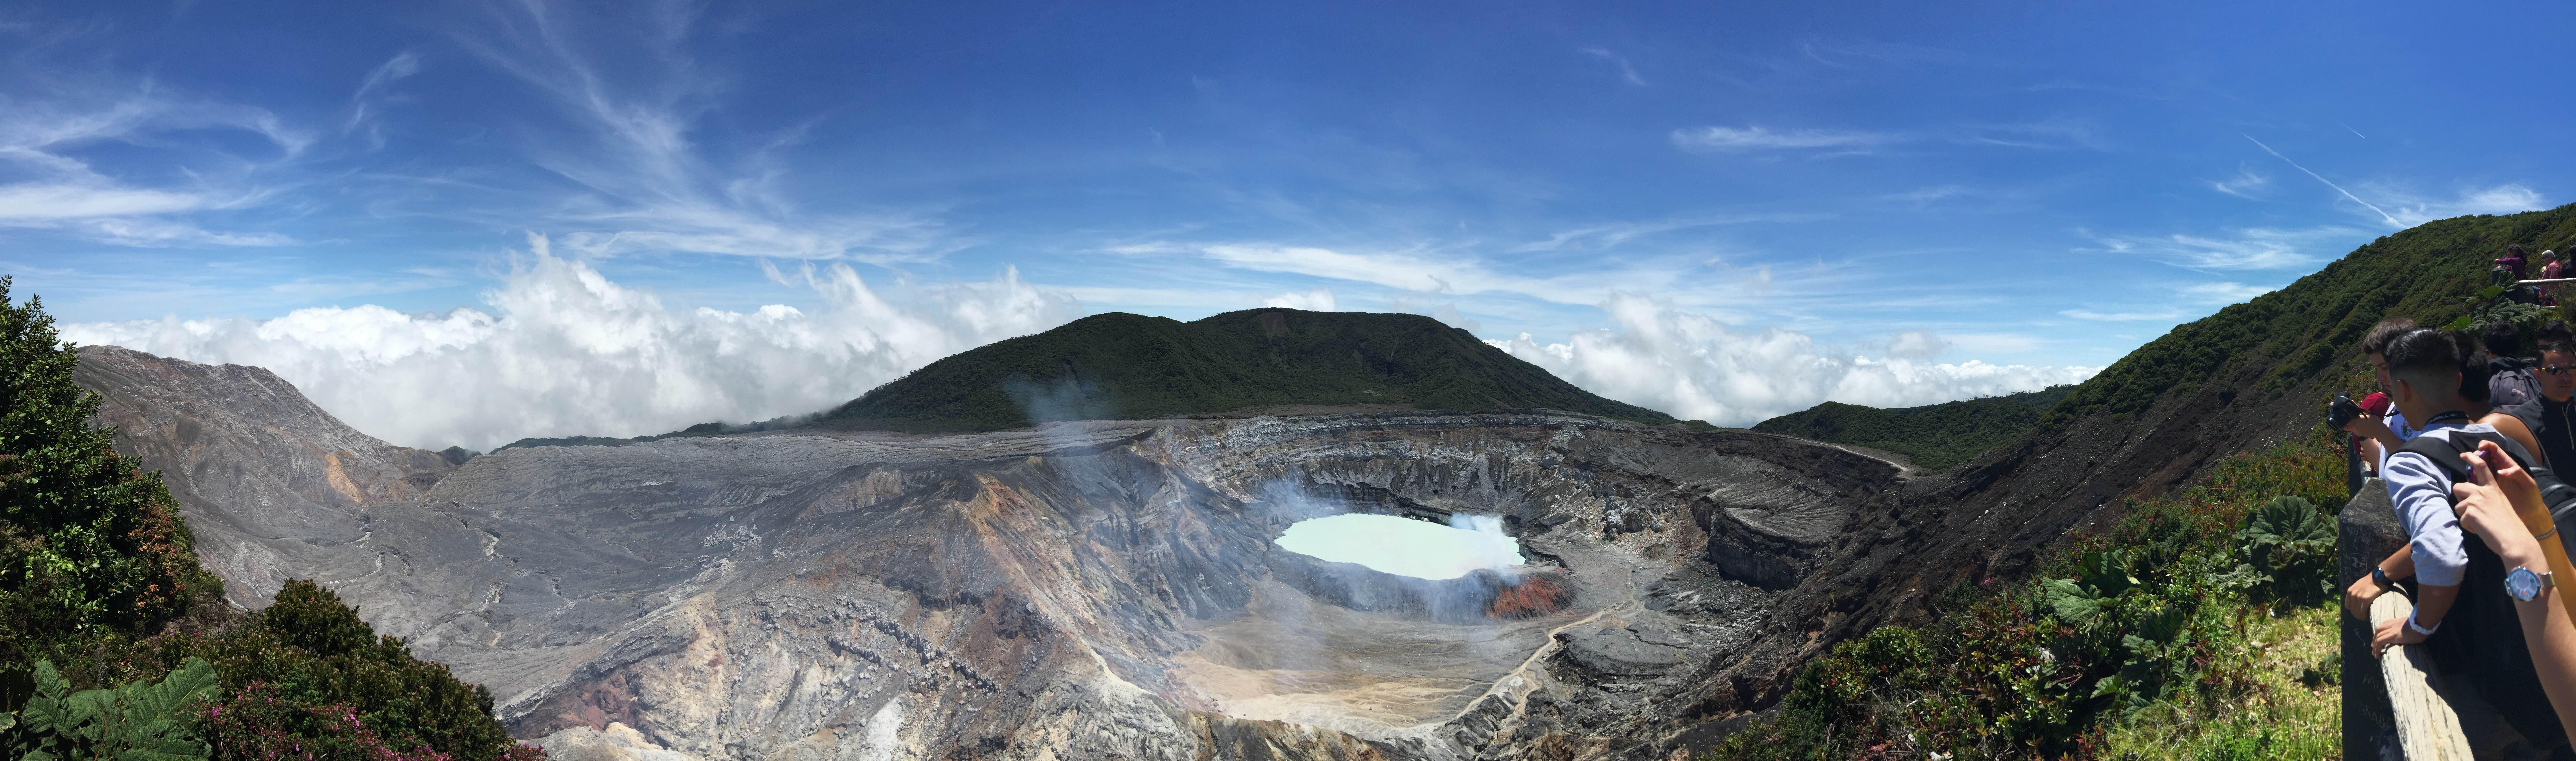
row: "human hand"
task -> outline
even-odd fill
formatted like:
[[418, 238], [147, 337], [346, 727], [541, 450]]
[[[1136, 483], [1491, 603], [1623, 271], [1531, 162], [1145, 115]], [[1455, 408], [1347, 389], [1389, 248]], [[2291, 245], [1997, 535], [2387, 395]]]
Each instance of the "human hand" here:
[[2365, 412], [2357, 416], [2342, 428], [2345, 432], [2371, 439], [2393, 438], [2394, 434], [2387, 425], [2383, 417]]
[[2386, 591], [2371, 575], [2364, 575], [2347, 588], [2344, 598], [2344, 605], [2349, 614], [2361, 621], [2368, 621], [2370, 608], [2377, 598]]
[[2471, 467], [2469, 480], [2453, 485], [2453, 507], [2462, 529], [2479, 536], [2490, 548], [2510, 562], [2527, 560], [2539, 556], [2538, 542], [2516, 511], [2514, 493], [2528, 490], [2527, 500], [2536, 506], [2538, 498], [2536, 484], [2527, 472], [2515, 465], [2491, 442], [2481, 442], [2479, 451], [2461, 454], [2463, 461]]
[[2374, 658], [2381, 657], [2389, 646], [2421, 643], [2426, 639], [2426, 635], [2420, 634], [2407, 626], [2408, 617], [2402, 616], [2379, 622], [2374, 628], [2371, 649]]

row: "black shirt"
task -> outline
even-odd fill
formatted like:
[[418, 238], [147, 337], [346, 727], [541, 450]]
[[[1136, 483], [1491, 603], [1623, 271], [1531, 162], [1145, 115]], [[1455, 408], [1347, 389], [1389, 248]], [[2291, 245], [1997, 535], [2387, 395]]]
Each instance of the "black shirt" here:
[[2547, 461], [2544, 465], [2561, 474], [2576, 472], [2576, 403], [2555, 401], [2544, 396], [2504, 410], [2520, 420], [2533, 434], [2541, 449], [2540, 453]]

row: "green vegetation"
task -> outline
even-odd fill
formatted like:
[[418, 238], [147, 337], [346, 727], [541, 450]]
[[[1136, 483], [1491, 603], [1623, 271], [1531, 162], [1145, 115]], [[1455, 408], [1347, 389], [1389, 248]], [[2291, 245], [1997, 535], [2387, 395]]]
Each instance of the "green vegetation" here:
[[[2361, 334], [2387, 315], [2403, 315], [2428, 325], [2441, 325], [2469, 312], [2472, 306], [2459, 297], [2485, 289], [2491, 261], [2510, 242], [2535, 250], [2576, 247], [2576, 204], [2551, 210], [2500, 216], [2478, 215], [2431, 222], [2381, 238], [2289, 286], [2179, 327], [2109, 366], [2050, 411], [2042, 423], [2049, 426], [2096, 413], [2138, 414], [2170, 394], [2192, 394], [2210, 377], [2242, 371], [2263, 371], [2255, 391], [2275, 396], [2351, 357]], [[2576, 312], [2576, 301], [2560, 308]]]
[[2129, 504], [2126, 516], [2108, 533], [2079, 535], [2031, 581], [2015, 584], [1992, 580], [1951, 590], [1946, 614], [1927, 627], [1883, 626], [1813, 662], [1797, 679], [1777, 715], [1728, 739], [1706, 757], [1765, 759], [1924, 757], [1937, 752], [1951, 758], [2332, 758], [2341, 751], [2334, 612], [2325, 583], [2334, 565], [2332, 515], [2344, 501], [2340, 439], [2319, 426], [2308, 438], [2259, 453], [2227, 457], [2201, 482], [2165, 498]]
[[1657, 424], [1678, 422], [1665, 414], [1595, 396], [1460, 330], [1419, 315], [1309, 312], [1284, 309], [1261, 309], [1225, 313], [1189, 323], [1115, 312], [1087, 317], [1040, 334], [1002, 341], [939, 360], [827, 413], [826, 419], [872, 428], [903, 431], [984, 431], [1017, 428], [1051, 420], [1141, 418], [1222, 412], [1260, 405], [1389, 405], [1422, 409], [1469, 410], [1544, 408]]
[[196, 741], [192, 709], [214, 695], [218, 686], [213, 668], [203, 659], [193, 658], [158, 682], [135, 681], [116, 688], [67, 693], [70, 687], [48, 660], [38, 662], [33, 673], [35, 693], [20, 711], [0, 714], [0, 746], [24, 761], [55, 761], [62, 759], [116, 758], [122, 761], [177, 761], [208, 758], [205, 747]]
[[457, 681], [443, 665], [416, 660], [398, 639], [378, 636], [348, 607], [310, 581], [290, 581], [269, 607], [244, 616], [222, 600], [222, 581], [200, 567], [187, 529], [157, 473], [145, 473], [111, 449], [113, 431], [89, 426], [103, 401], [71, 381], [77, 356], [58, 336], [38, 300], [11, 304], [8, 277], [0, 277], [0, 713], [0, 744], [18, 757], [161, 759], [365, 759], [369, 761], [535, 759], [541, 751], [512, 742], [492, 715], [486, 690]]
[[2028, 392], [1908, 408], [1882, 409], [1827, 401], [1807, 410], [1763, 421], [1752, 427], [1754, 431], [1880, 449], [1908, 456], [1917, 467], [1943, 472], [2031, 429], [2049, 409], [2070, 394], [2076, 387], [2069, 385]]

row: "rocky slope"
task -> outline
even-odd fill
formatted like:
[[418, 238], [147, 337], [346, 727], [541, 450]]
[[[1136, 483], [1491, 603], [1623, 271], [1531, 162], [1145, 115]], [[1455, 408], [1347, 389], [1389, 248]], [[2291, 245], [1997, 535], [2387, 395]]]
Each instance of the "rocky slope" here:
[[[457, 463], [369, 438], [336, 422], [265, 370], [195, 365], [108, 347], [83, 348], [80, 380], [109, 399], [101, 421], [120, 426], [119, 448], [168, 473], [207, 558], [247, 604], [287, 577], [320, 577], [377, 627], [493, 689], [513, 730], [579, 758], [1598, 758], [1660, 754], [1696, 738], [1707, 675], [1789, 660], [1752, 652], [1773, 607], [1845, 540], [1849, 519], [1896, 509], [1897, 468], [1845, 450], [1748, 432], [1700, 433], [1548, 411], [1416, 412], [1054, 424], [1040, 429], [943, 436], [811, 430], [678, 438], [618, 447], [521, 447]], [[1269, 541], [1297, 519], [1353, 510], [1440, 520], [1455, 512], [1502, 515], [1532, 563], [1443, 582], [1396, 577], [1279, 550]]]

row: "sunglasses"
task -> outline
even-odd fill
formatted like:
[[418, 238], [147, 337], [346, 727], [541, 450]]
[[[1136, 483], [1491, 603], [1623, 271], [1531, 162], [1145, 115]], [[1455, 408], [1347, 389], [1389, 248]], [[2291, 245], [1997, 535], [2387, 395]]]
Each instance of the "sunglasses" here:
[[2563, 375], [2571, 371], [2576, 371], [2576, 366], [2556, 366], [2556, 365], [2537, 368], [2541, 371], [2553, 375]]

